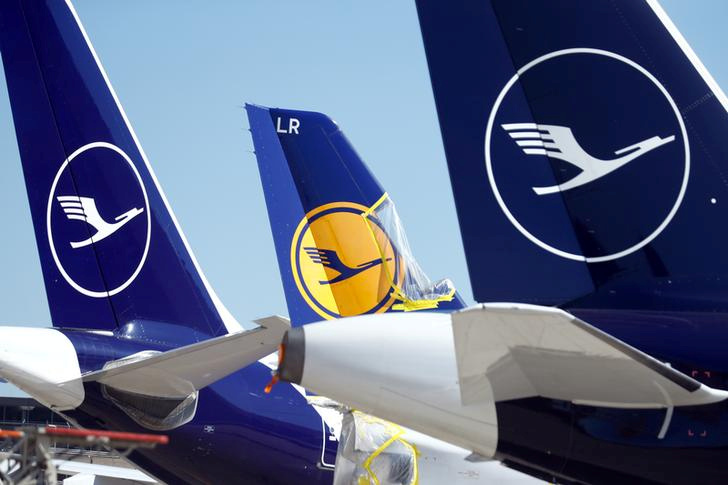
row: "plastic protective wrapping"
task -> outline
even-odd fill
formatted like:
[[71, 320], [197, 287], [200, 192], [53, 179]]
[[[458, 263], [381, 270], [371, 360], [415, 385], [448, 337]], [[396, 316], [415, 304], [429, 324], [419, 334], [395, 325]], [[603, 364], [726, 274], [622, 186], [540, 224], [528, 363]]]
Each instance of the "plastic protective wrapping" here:
[[345, 413], [337, 452], [334, 485], [418, 485], [418, 470], [417, 449], [403, 438], [404, 430], [393, 423], [356, 411]]
[[[103, 396], [115, 404], [137, 423], [146, 428], [158, 431], [172, 430], [189, 422], [194, 418], [197, 407], [199, 392], [195, 391], [183, 398], [166, 398], [155, 396], [150, 396], [122, 390], [102, 384], [101, 388]], [[143, 351], [118, 360], [107, 362], [102, 369], [112, 369], [128, 363], [142, 360], [162, 353], [158, 351]]]
[[[392, 308], [406, 311], [437, 308], [439, 302], [453, 300], [455, 293], [455, 287], [449, 279], [443, 279], [433, 283], [423, 271], [413, 256], [404, 230], [394, 204], [386, 192], [370, 209], [363, 214], [369, 226], [371, 235], [379, 249], [380, 255], [384, 263], [387, 246], [390, 242], [397, 254], [402, 268], [402, 276], [396, 280], [389, 272], [387, 264], [383, 264], [396, 295], [402, 302]], [[373, 228], [375, 224], [383, 231], [377, 231]]]
[[182, 399], [169, 399], [143, 395], [120, 390], [102, 384], [102, 395], [111, 401], [127, 414], [131, 418], [140, 425], [151, 430], [164, 431], [175, 429], [191, 421], [194, 417], [197, 407], [199, 392], [195, 392]]

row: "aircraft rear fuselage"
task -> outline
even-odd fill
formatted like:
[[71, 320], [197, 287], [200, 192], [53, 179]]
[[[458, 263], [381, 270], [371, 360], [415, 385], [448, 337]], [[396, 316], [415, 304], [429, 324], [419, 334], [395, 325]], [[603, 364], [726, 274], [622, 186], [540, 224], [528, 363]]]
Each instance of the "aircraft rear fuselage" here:
[[[167, 483], [297, 483], [330, 484], [333, 479], [333, 467], [322, 465], [322, 459], [331, 466], [334, 462], [337, 442], [328, 440], [328, 427], [300, 392], [288, 384], [276, 385], [270, 395], [262, 392], [270, 377], [270, 368], [257, 362], [199, 391], [196, 411], [191, 421], [177, 428], [158, 432], [169, 435], [170, 441], [166, 446], [135, 451], [130, 457], [132, 461]], [[128, 335], [121, 336], [103, 335], [74, 330], [62, 331], [72, 342], [77, 351], [82, 373], [97, 370], [107, 362], [151, 348], [164, 352], [194, 337], [184, 329], [178, 329], [177, 335], [181, 342], [170, 342], [170, 333], [166, 333], [166, 342], [152, 345], [147, 341], [136, 341]], [[95, 382], [85, 382], [85, 401], [77, 408], [63, 414], [82, 426], [90, 428], [119, 429], [149, 433], [150, 429], [140, 425], [119, 407], [111, 405], [101, 385]]]

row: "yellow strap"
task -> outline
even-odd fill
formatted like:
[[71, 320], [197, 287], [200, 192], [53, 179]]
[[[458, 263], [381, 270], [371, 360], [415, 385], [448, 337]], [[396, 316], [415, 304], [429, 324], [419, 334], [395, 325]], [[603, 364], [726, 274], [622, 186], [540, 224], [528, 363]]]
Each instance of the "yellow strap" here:
[[456, 291], [453, 287], [448, 294], [439, 296], [434, 299], [427, 299], [415, 300], [408, 297], [401, 292], [398, 287], [394, 286], [395, 294], [398, 299], [402, 300], [401, 302], [392, 306], [393, 310], [410, 311], [414, 311], [437, 308], [440, 302], [447, 301], [451, 301], [454, 297]]
[[405, 447], [409, 448], [412, 454], [413, 460], [413, 469], [414, 471], [412, 480], [409, 485], [418, 485], [418, 458], [419, 452], [416, 447], [404, 439], [400, 438], [399, 440]]
[[389, 198], [388, 194], [386, 191], [377, 201], [362, 214], [365, 218], [372, 214], [381, 204], [383, 204], [385, 200]]
[[[364, 461], [363, 466], [371, 480], [377, 485], [382, 485], [371, 466], [374, 460], [390, 446], [397, 441], [410, 450], [413, 458], [413, 467], [414, 469], [413, 478], [409, 485], [418, 485], [418, 463], [417, 459], [419, 452], [416, 447], [401, 437], [405, 433], [404, 429], [394, 423], [357, 411], [352, 412], [361, 420], [371, 424], [379, 424], [389, 431], [393, 435], [381, 445]], [[358, 481], [358, 485], [370, 485], [372, 481], [367, 481], [366, 477], [360, 477]]]
[[[413, 476], [409, 485], [418, 485], [418, 455], [419, 453], [416, 447], [401, 437], [405, 432], [400, 428], [398, 432], [386, 441], [366, 459], [363, 465], [368, 474], [376, 485], [380, 485], [380, 481], [374, 472], [371, 467], [372, 461], [383, 452], [387, 448], [397, 441], [399, 442], [409, 450], [411, 454], [413, 462]], [[359, 481], [361, 485], [363, 476]], [[367, 485], [365, 481], [363, 485]]]
[[402, 429], [395, 434], [387, 440], [379, 447], [364, 461], [363, 466], [376, 485], [380, 485], [380, 482], [378, 478], [371, 468], [372, 461], [384, 451], [388, 447], [394, 442], [404, 433]]

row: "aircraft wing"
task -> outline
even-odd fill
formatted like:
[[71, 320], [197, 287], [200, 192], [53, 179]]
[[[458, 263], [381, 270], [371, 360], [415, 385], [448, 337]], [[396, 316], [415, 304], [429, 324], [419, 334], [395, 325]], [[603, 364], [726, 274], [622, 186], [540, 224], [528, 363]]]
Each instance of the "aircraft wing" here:
[[368, 315], [310, 324], [289, 330], [283, 342], [285, 352], [278, 371], [282, 380], [300, 384], [310, 390], [362, 411], [400, 424], [488, 457], [496, 452], [500, 423], [496, 407], [498, 403], [519, 398], [542, 397], [580, 404], [619, 408], [665, 409], [665, 423], [660, 433], [668, 429], [673, 407], [709, 404], [727, 399], [728, 392], [711, 388], [559, 309], [513, 304], [486, 304], [453, 313], [413, 313]]
[[578, 404], [613, 407], [649, 408], [704, 404], [724, 399], [727, 393], [703, 385], [680, 372], [560, 309], [520, 304], [487, 304], [452, 314], [452, 325], [462, 404], [467, 405], [486, 398], [500, 401], [536, 396], [571, 401]]
[[161, 353], [155, 352], [143, 352], [109, 363], [104, 369], [83, 375], [83, 382], [98, 382], [120, 390], [146, 395], [173, 398], [184, 397], [276, 351], [285, 332], [291, 325], [284, 317], [272, 316], [255, 321], [261, 326], [254, 329], [225, 335]]

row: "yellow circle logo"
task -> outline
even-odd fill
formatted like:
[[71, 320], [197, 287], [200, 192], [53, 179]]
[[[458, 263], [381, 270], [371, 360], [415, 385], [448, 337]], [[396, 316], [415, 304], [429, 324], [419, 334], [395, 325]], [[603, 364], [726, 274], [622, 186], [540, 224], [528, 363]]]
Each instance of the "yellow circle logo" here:
[[391, 283], [399, 284], [403, 270], [400, 259], [387, 235], [376, 218], [371, 215], [366, 219], [362, 216], [368, 208], [360, 204], [348, 202], [337, 202], [321, 206], [309, 212], [300, 223], [293, 236], [291, 251], [291, 262], [295, 282], [303, 298], [316, 313], [327, 319], [371, 313], [380, 313], [389, 309], [395, 300]]

